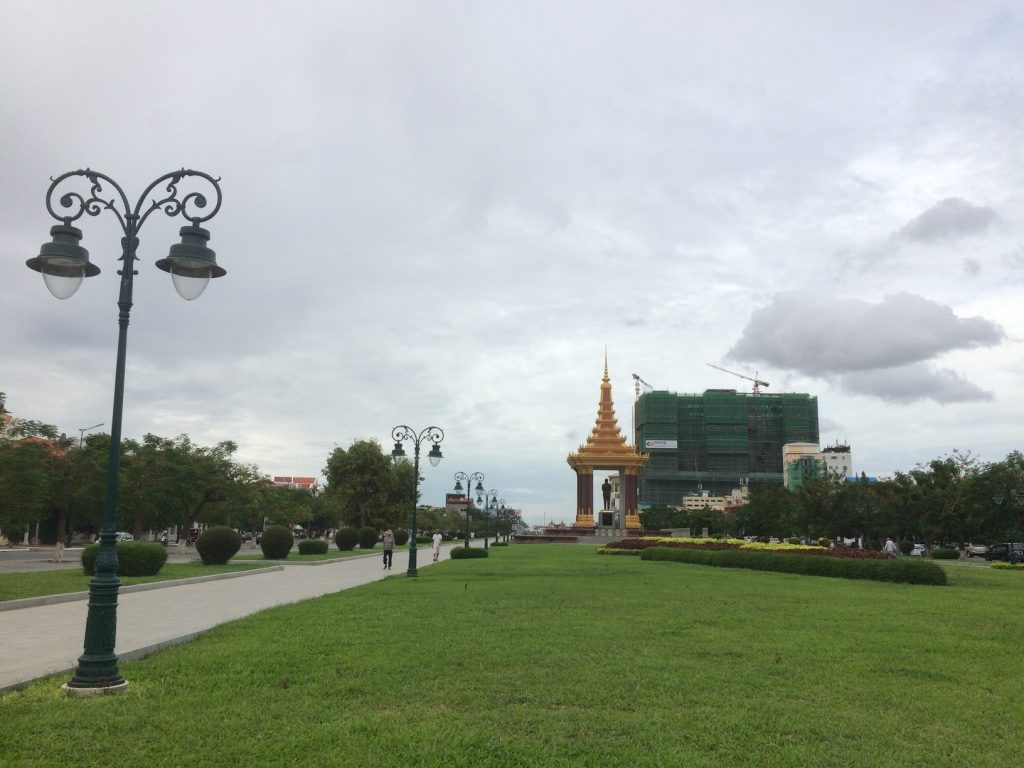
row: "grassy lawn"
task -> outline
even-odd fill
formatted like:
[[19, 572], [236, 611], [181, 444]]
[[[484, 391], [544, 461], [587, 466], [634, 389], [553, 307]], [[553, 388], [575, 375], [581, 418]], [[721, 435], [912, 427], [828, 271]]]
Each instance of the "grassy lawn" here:
[[0, 750], [5, 766], [466, 766], [1001, 766], [1018, 762], [1024, 724], [1024, 628], [1021, 574], [950, 566], [948, 587], [898, 585], [724, 569], [596, 555], [590, 546], [521, 545], [495, 550], [487, 560], [448, 561], [421, 571], [418, 580], [397, 576], [357, 589], [268, 611], [222, 626], [192, 643], [120, 667], [131, 686], [128, 695], [87, 700], [61, 698], [56, 677], [0, 698]]
[[[64, 570], [0, 574], [0, 601], [88, 591], [91, 577], [84, 574], [81, 568], [71, 570]], [[214, 566], [205, 566], [197, 562], [186, 564], [165, 564], [157, 575], [140, 577], [120, 577], [122, 586], [187, 578], [251, 569], [259, 566], [255, 564], [245, 564]]]

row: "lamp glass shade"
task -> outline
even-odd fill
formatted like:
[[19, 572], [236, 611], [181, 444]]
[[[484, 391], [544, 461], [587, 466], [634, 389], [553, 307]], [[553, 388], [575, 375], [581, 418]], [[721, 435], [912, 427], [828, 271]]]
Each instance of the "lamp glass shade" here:
[[391, 455], [393, 460], [397, 464], [408, 463], [408, 457], [399, 441], [396, 441]]
[[84, 278], [99, 274], [99, 268], [89, 262], [88, 251], [79, 245], [82, 234], [80, 230], [66, 223], [53, 226], [50, 231], [53, 240], [41, 246], [39, 255], [26, 261], [26, 266], [42, 274], [48, 290], [58, 299], [67, 299], [77, 291]]
[[202, 294], [209, 283], [211, 276], [209, 268], [192, 269], [175, 264], [171, 267], [170, 272], [175, 290], [183, 299], [191, 301], [197, 298]]
[[50, 261], [42, 266], [41, 271], [46, 287], [53, 296], [62, 300], [68, 299], [77, 292], [83, 281], [85, 274], [84, 266], [79, 263], [72, 263], [64, 265]]
[[457, 480], [453, 490], [456, 492], [461, 493], [463, 489], [462, 490], [462, 485], [460, 480]]
[[438, 444], [436, 442], [427, 456], [431, 465], [435, 467], [439, 464], [443, 456]]
[[209, 240], [209, 232], [196, 224], [180, 228], [181, 243], [171, 246], [168, 256], [155, 262], [157, 267], [171, 274], [174, 286], [181, 297], [187, 300], [193, 300], [203, 293], [210, 279], [224, 276], [227, 271], [217, 265], [215, 252], [206, 245]]

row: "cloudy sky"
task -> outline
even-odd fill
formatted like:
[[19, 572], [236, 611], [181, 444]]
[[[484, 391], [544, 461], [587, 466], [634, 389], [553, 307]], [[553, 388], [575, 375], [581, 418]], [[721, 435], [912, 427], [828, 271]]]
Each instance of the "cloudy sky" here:
[[817, 394], [824, 442], [849, 441], [857, 470], [883, 476], [958, 449], [995, 461], [1021, 445], [1024, 314], [1024, 5], [1018, 2], [430, 2], [69, 2], [4, 0], [0, 42], [0, 384], [15, 415], [52, 422], [69, 434], [110, 417], [117, 325], [119, 227], [110, 212], [78, 222], [99, 274], [67, 302], [54, 299], [24, 263], [49, 236], [48, 178], [86, 165], [118, 180], [134, 202], [152, 179], [184, 166], [222, 177], [223, 209], [207, 224], [224, 276], [194, 302], [183, 302], [153, 262], [165, 255], [183, 221], [156, 213], [144, 224], [129, 336], [124, 435], [187, 433], [203, 445], [230, 439], [268, 474], [316, 474], [334, 446], [374, 436], [386, 446], [395, 424], [443, 427], [446, 462], [425, 470], [424, 501], [440, 504], [455, 471], [484, 472], [487, 485], [533, 520], [573, 519], [575, 480], [565, 461], [593, 426], [606, 347], [620, 425], [630, 430], [634, 372], [659, 389], [686, 392], [747, 385], [705, 363], [761, 376], [771, 389]]

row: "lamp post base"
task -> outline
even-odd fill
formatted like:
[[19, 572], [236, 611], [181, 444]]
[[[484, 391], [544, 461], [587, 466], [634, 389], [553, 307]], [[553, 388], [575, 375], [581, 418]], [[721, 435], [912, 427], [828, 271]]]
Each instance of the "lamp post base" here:
[[92, 687], [73, 687], [68, 684], [63, 684], [59, 689], [67, 696], [81, 698], [126, 693], [129, 687], [129, 683], [125, 680], [120, 683], [108, 686]]

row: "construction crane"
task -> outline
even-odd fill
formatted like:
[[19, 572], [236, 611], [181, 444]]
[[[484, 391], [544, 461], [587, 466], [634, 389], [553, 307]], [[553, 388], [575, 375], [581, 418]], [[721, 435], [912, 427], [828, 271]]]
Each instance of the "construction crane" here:
[[707, 363], [708, 366], [720, 371], [725, 372], [730, 374], [753, 382], [753, 389], [752, 393], [756, 395], [760, 394], [760, 387], [769, 388], [769, 383], [758, 378], [757, 377], [758, 373], [756, 370], [753, 377], [738, 373], [717, 365], [709, 363]]
[[641, 393], [641, 384], [646, 388], [645, 392], [649, 392], [654, 390], [653, 386], [651, 385], [634, 372], [632, 376], [634, 380], [636, 397], [638, 400]]

